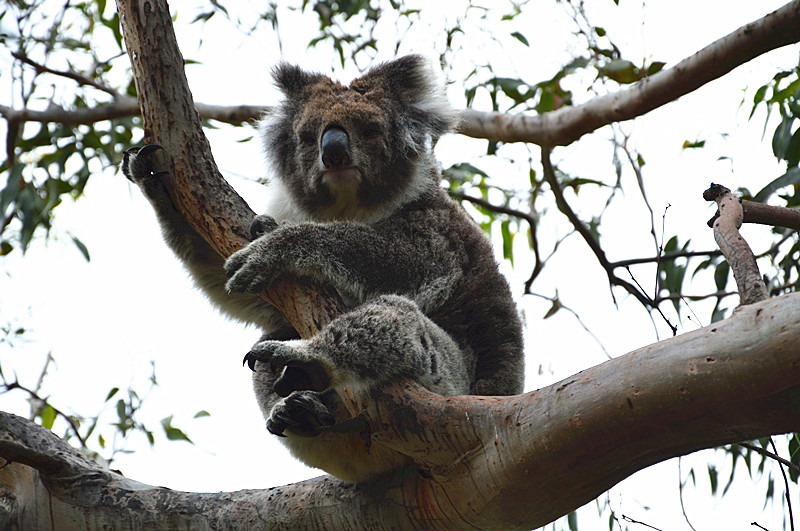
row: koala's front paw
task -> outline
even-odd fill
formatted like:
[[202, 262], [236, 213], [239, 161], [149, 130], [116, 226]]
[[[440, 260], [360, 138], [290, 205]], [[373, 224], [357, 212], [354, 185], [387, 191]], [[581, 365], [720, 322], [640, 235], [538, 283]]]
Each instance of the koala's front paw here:
[[154, 168], [154, 162], [151, 156], [154, 152], [164, 148], [155, 144], [149, 144], [141, 147], [132, 147], [125, 151], [123, 155], [123, 161], [121, 167], [123, 174], [132, 182], [138, 185], [144, 183], [157, 175], [168, 173], [164, 171], [156, 171]]
[[288, 430], [297, 435], [305, 437], [313, 437], [319, 435], [321, 428], [332, 426], [335, 422], [334, 417], [316, 394], [308, 392], [295, 392], [279, 403], [273, 408], [266, 424], [267, 430], [275, 436], [285, 437], [284, 431]]
[[262, 214], [255, 217], [251, 223], [249, 229], [251, 241], [253, 241], [265, 234], [274, 230], [278, 227], [278, 223], [270, 216]]
[[323, 360], [310, 356], [306, 351], [307, 342], [302, 340], [288, 341], [269, 341], [258, 342], [245, 357], [243, 361], [248, 364], [251, 370], [255, 370], [255, 361], [268, 364], [273, 372], [283, 371], [281, 375], [274, 383], [274, 392], [282, 397], [288, 397], [292, 392], [305, 390], [316, 391], [324, 391], [331, 385], [330, 373]]
[[229, 257], [225, 264], [226, 275], [229, 279], [226, 284], [226, 288], [229, 293], [239, 293], [244, 292], [259, 293], [265, 290], [281, 270], [278, 256], [272, 252], [270, 244], [261, 238], [242, 249], [238, 251]]

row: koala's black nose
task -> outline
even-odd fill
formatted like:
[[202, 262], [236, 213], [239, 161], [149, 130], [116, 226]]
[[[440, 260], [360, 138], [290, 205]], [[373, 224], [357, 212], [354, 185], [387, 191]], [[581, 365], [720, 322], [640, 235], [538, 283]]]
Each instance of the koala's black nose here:
[[339, 128], [330, 128], [323, 134], [321, 143], [322, 153], [322, 162], [326, 169], [334, 169], [346, 167], [352, 165], [352, 158], [349, 146], [349, 140], [346, 132]]

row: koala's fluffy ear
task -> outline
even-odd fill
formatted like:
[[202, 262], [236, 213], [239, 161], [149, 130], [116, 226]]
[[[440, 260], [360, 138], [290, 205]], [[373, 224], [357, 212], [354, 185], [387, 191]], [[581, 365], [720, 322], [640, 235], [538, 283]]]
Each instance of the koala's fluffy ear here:
[[368, 87], [372, 84], [389, 88], [404, 103], [422, 111], [426, 116], [425, 121], [430, 129], [429, 133], [436, 138], [450, 131], [456, 124], [456, 115], [446, 98], [443, 84], [428, 59], [420, 55], [407, 55], [394, 60], [377, 65], [357, 80], [350, 86]]
[[326, 77], [320, 74], [307, 72], [296, 66], [285, 62], [281, 62], [273, 68], [273, 78], [277, 87], [287, 96], [299, 96], [305, 89], [321, 80], [326, 79]]

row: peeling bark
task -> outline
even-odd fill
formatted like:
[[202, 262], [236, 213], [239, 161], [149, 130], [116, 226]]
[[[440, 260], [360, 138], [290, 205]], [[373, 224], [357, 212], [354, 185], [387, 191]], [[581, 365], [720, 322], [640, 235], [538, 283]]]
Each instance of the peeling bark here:
[[738, 231], [744, 221], [744, 212], [740, 199], [735, 196], [725, 187], [712, 183], [711, 187], [703, 193], [703, 197], [708, 201], [716, 201], [718, 208], [718, 212], [712, 220], [715, 240], [726, 259], [730, 265], [738, 288], [741, 304], [746, 305], [765, 300], [769, 298], [767, 290], [758, 268], [755, 256], [750, 247]]

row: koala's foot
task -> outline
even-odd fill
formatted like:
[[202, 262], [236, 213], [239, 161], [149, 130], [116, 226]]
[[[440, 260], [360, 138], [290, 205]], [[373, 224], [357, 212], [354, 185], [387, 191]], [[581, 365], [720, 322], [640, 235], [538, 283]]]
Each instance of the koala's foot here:
[[335, 423], [334, 417], [316, 394], [309, 392], [294, 392], [274, 407], [266, 424], [267, 430], [274, 435], [284, 437], [286, 430], [303, 437], [313, 437], [319, 435], [324, 428], [331, 426]]
[[255, 370], [255, 361], [268, 364], [273, 372], [283, 371], [281, 375], [274, 383], [274, 390], [280, 397], [287, 397], [294, 391], [324, 391], [330, 386], [331, 378], [322, 360], [311, 357], [299, 345], [304, 344], [304, 340], [286, 341], [269, 341], [258, 342], [244, 358], [243, 363], [247, 363], [251, 370]]
[[136, 184], [141, 184], [153, 177], [159, 175], [166, 174], [166, 171], [156, 171], [154, 168], [154, 162], [151, 156], [154, 152], [163, 148], [156, 144], [150, 144], [140, 147], [138, 146], [130, 148], [124, 152], [121, 168], [124, 175], [132, 182]]
[[276, 229], [279, 226], [273, 217], [263, 214], [261, 215], [257, 215], [252, 221], [249, 228], [250, 236], [251, 240], [256, 240], [261, 236]]

